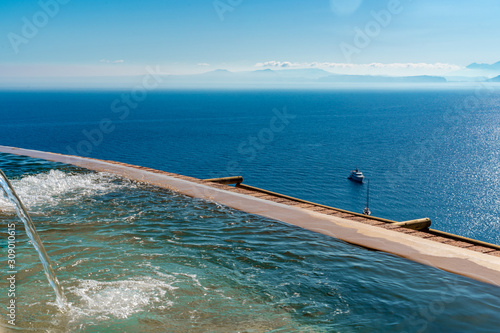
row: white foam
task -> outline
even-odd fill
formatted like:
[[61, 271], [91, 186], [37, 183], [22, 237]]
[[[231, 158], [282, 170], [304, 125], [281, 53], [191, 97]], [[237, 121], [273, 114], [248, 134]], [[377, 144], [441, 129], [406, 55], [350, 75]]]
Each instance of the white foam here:
[[140, 280], [129, 280], [110, 282], [102, 282], [94, 280], [79, 280], [77, 286], [69, 287], [66, 291], [77, 296], [79, 301], [71, 304], [68, 316], [74, 320], [80, 320], [85, 317], [100, 320], [107, 320], [114, 318], [125, 319], [136, 313], [146, 311], [151, 308], [161, 309], [170, 308], [174, 303], [168, 299], [167, 293], [177, 288], [163, 281], [148, 277], [145, 277]]
[[[29, 210], [41, 205], [45, 206], [49, 205], [53, 206], [59, 204], [62, 200], [71, 201], [81, 200], [82, 197], [100, 194], [104, 194], [124, 186], [111, 181], [117, 178], [105, 173], [90, 173], [80, 174], [66, 173], [59, 170], [51, 170], [51, 172], [28, 176], [21, 179], [11, 180], [12, 185], [23, 203]], [[10, 211], [14, 211], [14, 207], [2, 194], [0, 197], [0, 210]]]

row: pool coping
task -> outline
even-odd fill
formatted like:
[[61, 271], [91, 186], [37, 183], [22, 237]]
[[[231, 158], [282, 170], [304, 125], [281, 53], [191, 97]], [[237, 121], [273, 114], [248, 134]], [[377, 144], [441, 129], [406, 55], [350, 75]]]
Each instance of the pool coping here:
[[131, 180], [142, 182], [177, 192], [192, 197], [213, 201], [235, 209], [262, 216], [336, 238], [352, 244], [393, 254], [413, 261], [494, 285], [500, 286], [500, 250], [445, 237], [446, 233], [440, 234], [397, 227], [388, 222], [395, 221], [363, 216], [343, 210], [312, 203], [285, 196], [275, 195], [268, 191], [258, 189], [241, 188], [204, 181], [199, 179], [144, 167], [111, 161], [4, 146], [0, 146], [0, 152], [36, 158], [73, 165], [95, 171], [112, 173]]

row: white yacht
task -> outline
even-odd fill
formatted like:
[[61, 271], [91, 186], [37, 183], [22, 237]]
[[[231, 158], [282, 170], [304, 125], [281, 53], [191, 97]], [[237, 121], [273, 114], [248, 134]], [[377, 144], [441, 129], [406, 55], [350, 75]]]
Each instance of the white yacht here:
[[350, 175], [348, 177], [350, 180], [362, 183], [364, 179], [364, 177], [363, 173], [356, 168], [356, 169], [351, 171]]

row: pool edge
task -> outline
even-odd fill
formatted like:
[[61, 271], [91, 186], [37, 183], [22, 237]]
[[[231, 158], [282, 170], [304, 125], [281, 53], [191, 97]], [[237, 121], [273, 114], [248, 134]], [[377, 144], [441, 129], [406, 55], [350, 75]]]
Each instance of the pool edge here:
[[389, 225], [362, 223], [362, 217], [356, 216], [349, 218], [348, 214], [330, 214], [326, 206], [310, 204], [293, 204], [286, 200], [278, 200], [269, 195], [256, 196], [251, 193], [231, 186], [205, 182], [200, 179], [118, 162], [11, 147], [0, 146], [0, 152], [36, 158], [73, 165], [96, 171], [112, 173], [133, 180], [147, 183], [175, 191], [193, 197], [214, 201], [232, 208], [273, 219], [342, 240], [360, 246], [393, 254], [417, 262], [494, 285], [500, 286], [500, 251], [492, 250], [487, 252], [475, 250], [471, 247], [457, 246], [455, 242], [431, 238], [444, 238], [440, 236], [430, 237], [418, 237], [419, 231], [397, 230]]

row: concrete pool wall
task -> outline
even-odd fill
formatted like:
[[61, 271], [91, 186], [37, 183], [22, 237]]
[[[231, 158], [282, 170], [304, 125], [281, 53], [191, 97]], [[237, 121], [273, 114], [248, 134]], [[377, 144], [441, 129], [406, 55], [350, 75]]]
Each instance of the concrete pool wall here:
[[204, 181], [200, 179], [175, 174], [139, 166], [135, 166], [117, 162], [10, 147], [0, 146], [0, 152], [25, 156], [74, 165], [91, 170], [110, 173], [133, 180], [172, 190], [192, 197], [210, 200], [235, 209], [277, 220], [315, 232], [334, 237], [349, 243], [393, 254], [417, 262], [494, 285], [500, 286], [500, 247], [480, 242], [476, 243], [449, 237], [444, 233], [439, 234], [428, 232], [408, 229], [388, 223], [393, 221], [371, 217], [367, 218], [357, 214], [280, 195], [274, 195], [270, 192], [236, 187]]

